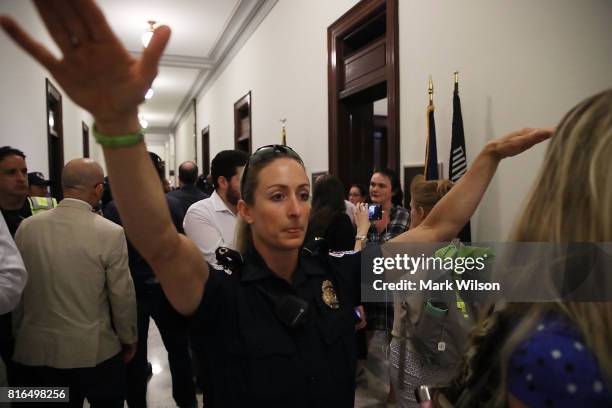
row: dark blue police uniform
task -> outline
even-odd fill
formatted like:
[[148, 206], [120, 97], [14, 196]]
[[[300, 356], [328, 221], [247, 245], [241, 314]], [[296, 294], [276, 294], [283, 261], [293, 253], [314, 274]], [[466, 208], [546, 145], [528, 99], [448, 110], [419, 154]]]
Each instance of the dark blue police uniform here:
[[[264, 406], [269, 407], [353, 407], [355, 387], [355, 317], [354, 308], [359, 302], [360, 254], [337, 257], [330, 255], [301, 255], [291, 284], [277, 277], [267, 266], [255, 249], [251, 247], [244, 256], [244, 265], [231, 274], [211, 268], [202, 301], [194, 317], [195, 322], [204, 332], [202, 348], [204, 359], [201, 363], [206, 372], [204, 396], [205, 406], [226, 407]], [[282, 298], [286, 295], [297, 296], [309, 305], [301, 326], [291, 327], [278, 317], [284, 312]]]

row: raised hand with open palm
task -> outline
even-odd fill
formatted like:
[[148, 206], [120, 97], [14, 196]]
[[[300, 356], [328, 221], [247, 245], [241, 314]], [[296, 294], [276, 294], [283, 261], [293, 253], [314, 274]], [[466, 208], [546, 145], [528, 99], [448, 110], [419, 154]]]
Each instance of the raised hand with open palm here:
[[47, 69], [71, 98], [94, 116], [98, 129], [107, 134], [118, 134], [138, 131], [139, 127], [137, 114], [138, 106], [142, 101], [147, 90], [156, 76], [158, 63], [170, 37], [170, 29], [164, 25], [156, 30], [150, 43], [139, 60], [132, 57], [115, 36], [101, 11], [92, 0], [35, 0], [34, 4], [52, 37], [62, 52], [62, 59], [58, 58], [42, 45], [33, 39], [10, 17], [0, 16], [0, 24], [7, 34], [21, 47]]

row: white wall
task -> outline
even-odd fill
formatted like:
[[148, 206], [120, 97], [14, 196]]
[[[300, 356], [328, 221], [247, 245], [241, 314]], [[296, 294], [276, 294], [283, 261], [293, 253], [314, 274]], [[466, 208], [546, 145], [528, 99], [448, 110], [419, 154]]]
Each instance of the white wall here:
[[195, 159], [194, 132], [194, 113], [192, 108], [177, 126], [175, 134], [175, 158], [174, 167], [175, 173], [178, 177], [178, 167], [182, 162]]
[[154, 133], [145, 133], [145, 141], [147, 148], [147, 150], [155, 153], [162, 158], [165, 163], [165, 177], [170, 180], [172, 185], [172, 180], [169, 175], [170, 170], [174, 169], [174, 165], [171, 161], [170, 148], [170, 134]]
[[[492, 2], [486, 0], [425, 2], [414, 0], [400, 0], [399, 5], [401, 164], [423, 163], [425, 147], [425, 110], [427, 102], [428, 75], [432, 73], [434, 81], [439, 160], [443, 161], [447, 173], [452, 114], [453, 71], [460, 70], [460, 88], [468, 154], [470, 162], [486, 141], [521, 127], [555, 125], [566, 111], [583, 98], [612, 85], [612, 2], [605, 0], [578, 2], [571, 0]], [[233, 148], [233, 103], [251, 89], [253, 105], [253, 147], [280, 141], [280, 118], [287, 118], [288, 143], [302, 155], [309, 171], [327, 170], [328, 164], [327, 77], [327, 55], [326, 28], [356, 2], [348, 0], [330, 2], [296, 0], [279, 2], [225, 69], [198, 100], [198, 134], [204, 126], [211, 125], [211, 156], [220, 150]], [[481, 240], [501, 240], [507, 237], [517, 214], [541, 163], [545, 146], [540, 146], [520, 157], [510, 159], [502, 164], [473, 222], [473, 238]]]
[[234, 148], [234, 129], [233, 104], [248, 92], [252, 91], [252, 148], [281, 141], [281, 118], [287, 118], [287, 143], [301, 154], [309, 171], [326, 170], [328, 166], [327, 147], [327, 27], [357, 2], [354, 0], [290, 0], [277, 3], [240, 51], [207, 91], [198, 98], [197, 112], [198, 122], [198, 139], [202, 128], [210, 124], [210, 144], [211, 158], [221, 150]]
[[[436, 122], [438, 134], [438, 154], [447, 172], [452, 112], [452, 71], [460, 71], [462, 104], [469, 160], [473, 159], [486, 140], [524, 126], [547, 126], [556, 124], [564, 113], [582, 98], [612, 85], [612, 3], [608, 0], [558, 0], [491, 2], [486, 0], [422, 2], [415, 0], [400, 0], [399, 7], [401, 165], [423, 162], [425, 140], [425, 108], [427, 101], [427, 77], [432, 73], [435, 83]], [[211, 156], [220, 150], [233, 148], [233, 103], [250, 90], [253, 104], [253, 147], [280, 141], [280, 118], [287, 118], [288, 143], [303, 156], [309, 172], [327, 170], [327, 27], [354, 4], [357, 0], [293, 0], [279, 1], [235, 57], [197, 100], [198, 138], [202, 127], [211, 125]], [[44, 78], [49, 75], [0, 32], [0, 53], [2, 60], [0, 71], [0, 145], [10, 144], [25, 151], [30, 168], [48, 174]], [[474, 219], [474, 237], [481, 240], [501, 240], [507, 236], [543, 158], [544, 146], [503, 163]], [[81, 156], [81, 119], [91, 125], [90, 117], [64, 96], [64, 132], [65, 160]], [[50, 41], [30, 2], [19, 0], [3, 0], [0, 4], [0, 13], [14, 16], [37, 38], [48, 46]], [[193, 115], [191, 111], [181, 122], [169, 147], [172, 167], [194, 158]], [[100, 148], [91, 139], [90, 150], [93, 158], [101, 160]]]
[[[65, 162], [83, 155], [82, 131], [81, 122], [84, 121], [90, 128], [90, 156], [102, 163], [102, 152], [91, 136], [92, 119], [89, 114], [78, 107], [65, 95], [50, 75], [31, 58], [18, 48], [4, 33], [0, 31], [0, 53], [2, 60], [0, 71], [0, 145], [11, 145], [24, 151], [27, 157], [28, 168], [32, 171], [42, 171], [47, 177], [49, 173], [46, 125], [47, 121], [46, 112], [45, 77], [49, 78], [63, 95], [64, 157]], [[13, 0], [3, 0], [0, 4], [0, 13], [13, 17], [36, 39], [52, 49], [57, 50], [51, 43], [38, 15], [29, 1]]]
[[[591, 0], [583, 2], [560, 0], [493, 2], [485, 0], [424, 2], [413, 0], [399, 1], [400, 36], [400, 72], [401, 154], [402, 164], [424, 162], [428, 75], [432, 73], [435, 89], [434, 97], [439, 160], [443, 161], [445, 174], [448, 170], [452, 114], [453, 71], [460, 71], [460, 90], [468, 156], [470, 163], [486, 141], [519, 128], [556, 125], [564, 113], [583, 98], [612, 86], [612, 2], [605, 0]], [[534, 150], [503, 162], [473, 221], [473, 237], [480, 240], [501, 240], [507, 238], [517, 215], [541, 164], [546, 146], [539, 146]]]

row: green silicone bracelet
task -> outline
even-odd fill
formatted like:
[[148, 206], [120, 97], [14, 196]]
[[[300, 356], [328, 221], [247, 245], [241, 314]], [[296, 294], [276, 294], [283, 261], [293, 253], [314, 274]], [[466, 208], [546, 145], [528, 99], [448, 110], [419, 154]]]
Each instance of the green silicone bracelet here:
[[109, 136], [102, 134], [98, 132], [95, 125], [93, 127], [93, 133], [94, 137], [98, 144], [102, 146], [107, 147], [112, 149], [128, 147], [136, 145], [142, 141], [143, 141], [144, 137], [142, 130], [138, 133], [125, 135], [113, 136]]

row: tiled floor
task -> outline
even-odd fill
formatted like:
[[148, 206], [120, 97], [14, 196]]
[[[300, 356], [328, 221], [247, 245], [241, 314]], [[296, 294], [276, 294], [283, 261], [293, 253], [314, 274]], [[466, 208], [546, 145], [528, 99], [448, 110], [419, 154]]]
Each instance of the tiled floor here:
[[369, 348], [368, 360], [365, 365], [365, 382], [358, 378], [355, 402], [355, 408], [378, 408], [390, 406], [387, 403], [389, 390], [388, 361], [386, 357], [387, 348], [385, 332], [378, 332], [372, 339]]
[[[355, 408], [378, 408], [387, 406], [388, 384], [388, 367], [383, 348], [385, 336], [381, 334], [373, 337], [370, 347], [370, 357], [365, 366], [364, 375], [359, 379], [356, 394]], [[153, 366], [153, 374], [148, 387], [148, 408], [176, 408], [175, 404], [171, 394], [171, 382], [166, 352], [159, 333], [154, 323], [151, 321], [149, 337], [149, 360]], [[197, 394], [199, 407], [202, 407], [202, 394]]]

